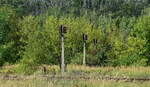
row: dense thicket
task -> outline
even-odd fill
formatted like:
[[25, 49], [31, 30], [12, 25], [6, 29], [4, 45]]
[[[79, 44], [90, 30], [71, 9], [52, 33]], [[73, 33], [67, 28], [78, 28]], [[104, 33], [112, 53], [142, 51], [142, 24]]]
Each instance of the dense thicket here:
[[[86, 60], [88, 65], [111, 66], [132, 66], [130, 65], [139, 66], [145, 66], [149, 65], [150, 61], [150, 15], [150, 11], [149, 7], [150, 3], [149, 0], [0, 0], [0, 65], [8, 64], [21, 63], [23, 67], [27, 66], [31, 66], [43, 64], [60, 64], [60, 54], [61, 52], [59, 28], [60, 25], [65, 25], [67, 28], [67, 34], [65, 34], [65, 60], [66, 64], [82, 64], [82, 53], [83, 47], [82, 34], [84, 33], [88, 35], [88, 40], [86, 44], [87, 50]], [[93, 38], [97, 38], [98, 42], [95, 47], [93, 43]]]

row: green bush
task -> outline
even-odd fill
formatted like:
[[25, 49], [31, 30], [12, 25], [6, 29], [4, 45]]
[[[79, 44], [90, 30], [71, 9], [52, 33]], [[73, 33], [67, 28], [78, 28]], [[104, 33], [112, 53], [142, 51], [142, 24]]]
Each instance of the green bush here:
[[6, 62], [12, 63], [16, 63], [20, 58], [20, 56], [18, 55], [20, 48], [19, 49], [20, 44], [19, 46], [20, 41], [19, 43], [19, 38], [17, 32], [18, 32], [17, 21], [18, 18], [16, 16], [16, 12], [11, 6], [5, 5], [1, 7], [0, 8], [0, 55], [1, 53], [0, 57], [3, 62], [2, 61], [1, 65], [5, 63]]
[[31, 59], [25, 59], [25, 58], [20, 62], [19, 67], [16, 68], [16, 72], [18, 73], [25, 74], [29, 75], [32, 74], [37, 71], [38, 67], [38, 64], [33, 61], [35, 60]]

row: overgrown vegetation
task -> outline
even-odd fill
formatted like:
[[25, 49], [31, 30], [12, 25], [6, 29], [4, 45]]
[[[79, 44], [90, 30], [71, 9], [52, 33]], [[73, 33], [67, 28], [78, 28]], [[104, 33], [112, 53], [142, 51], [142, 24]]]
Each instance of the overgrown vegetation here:
[[[148, 79], [150, 76], [150, 67], [108, 67], [93, 67], [74, 65], [68, 65], [66, 73], [64, 77], [65, 78], [56, 78], [60, 76], [60, 71], [59, 66], [50, 66], [42, 65], [45, 66], [47, 71], [45, 72], [44, 73], [42, 67], [39, 67], [35, 73], [31, 75], [27, 75], [17, 74], [15, 70], [16, 67], [20, 67], [17, 65], [13, 65], [15, 66], [4, 66], [1, 71], [0, 74], [0, 87], [20, 87], [20, 86], [24, 87], [28, 86], [29, 87], [36, 87], [40, 86], [49, 87], [85, 87], [128, 87], [149, 87], [149, 81], [146, 81], [143, 79]], [[118, 78], [140, 78], [144, 80], [141, 81], [133, 80], [125, 80], [127, 79], [121, 80], [109, 79], [109, 77]], [[77, 78], [80, 77], [80, 76], [85, 78]], [[91, 79], [88, 78], [90, 77]]]
[[139, 82], [135, 82], [129, 83], [131, 82], [125, 83], [127, 82], [121, 82], [107, 81], [103, 80], [97, 81], [92, 80], [88, 81], [74, 80], [55, 80], [53, 81], [41, 78], [41, 79], [34, 78], [30, 80], [23, 80], [25, 81], [20, 80], [18, 81], [14, 80], [12, 81], [8, 80], [10, 81], [1, 80], [0, 85], [2, 87], [21, 87], [19, 86], [24, 87], [36, 87], [40, 86], [49, 87], [65, 87], [63, 86], [68, 87], [149, 87], [149, 82], [145, 82], [141, 83]]
[[[61, 49], [60, 43], [59, 26], [63, 25], [67, 27], [67, 34], [65, 34], [65, 64], [82, 64], [82, 53], [83, 47], [82, 34], [84, 33], [88, 35], [88, 40], [86, 44], [87, 54], [86, 58], [87, 65], [104, 66], [148, 66], [150, 63], [150, 41], [149, 43], [150, 37], [150, 17], [149, 13], [150, 13], [149, 7], [150, 3], [149, 0], [87, 0], [0, 0], [0, 66], [11, 64], [20, 64], [23, 71], [35, 69], [35, 66], [39, 66], [43, 64], [56, 65], [60, 64], [60, 53]], [[93, 41], [94, 38], [97, 38], [98, 42], [96, 46], [94, 46]]]

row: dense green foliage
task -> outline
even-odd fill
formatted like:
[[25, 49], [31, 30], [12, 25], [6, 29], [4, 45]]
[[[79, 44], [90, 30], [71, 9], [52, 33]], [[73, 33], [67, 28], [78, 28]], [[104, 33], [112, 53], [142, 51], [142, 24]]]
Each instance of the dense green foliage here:
[[[7, 63], [13, 64], [16, 63], [21, 63], [23, 67], [32, 66], [43, 64], [60, 64], [60, 56], [61, 50], [59, 29], [60, 25], [65, 25], [67, 28], [67, 32], [65, 35], [65, 64], [82, 64], [82, 53], [83, 47], [82, 34], [84, 33], [88, 35], [88, 40], [86, 44], [87, 53], [86, 60], [88, 65], [109, 66], [145, 66], [149, 65], [150, 61], [150, 21], [150, 17], [149, 13], [150, 11], [149, 7], [150, 3], [149, 0], [86, 0], [0, 0], [0, 65], [3, 65]], [[98, 42], [97, 41], [96, 47], [93, 43], [93, 38], [97, 38]]]
[[9, 6], [3, 6], [5, 7], [1, 7], [0, 10], [0, 52], [1, 54], [0, 65], [2, 65], [2, 63], [7, 62], [12, 63], [16, 63], [16, 61], [20, 58], [18, 54], [20, 49], [19, 43], [20, 45], [18, 32], [17, 19], [18, 19], [16, 13], [14, 9]]

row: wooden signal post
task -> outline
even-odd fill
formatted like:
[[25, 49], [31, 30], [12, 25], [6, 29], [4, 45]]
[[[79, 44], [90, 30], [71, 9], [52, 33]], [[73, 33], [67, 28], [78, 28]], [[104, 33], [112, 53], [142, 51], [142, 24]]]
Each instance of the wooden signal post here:
[[62, 50], [61, 51], [61, 75], [64, 76], [65, 67], [65, 63], [63, 62], [65, 62], [64, 55], [64, 50], [65, 52], [64, 45], [64, 34], [67, 33], [66, 28], [65, 26], [61, 25], [60, 28], [61, 42], [61, 46]]
[[86, 41], [88, 38], [86, 34], [83, 34], [83, 65], [86, 65]]

